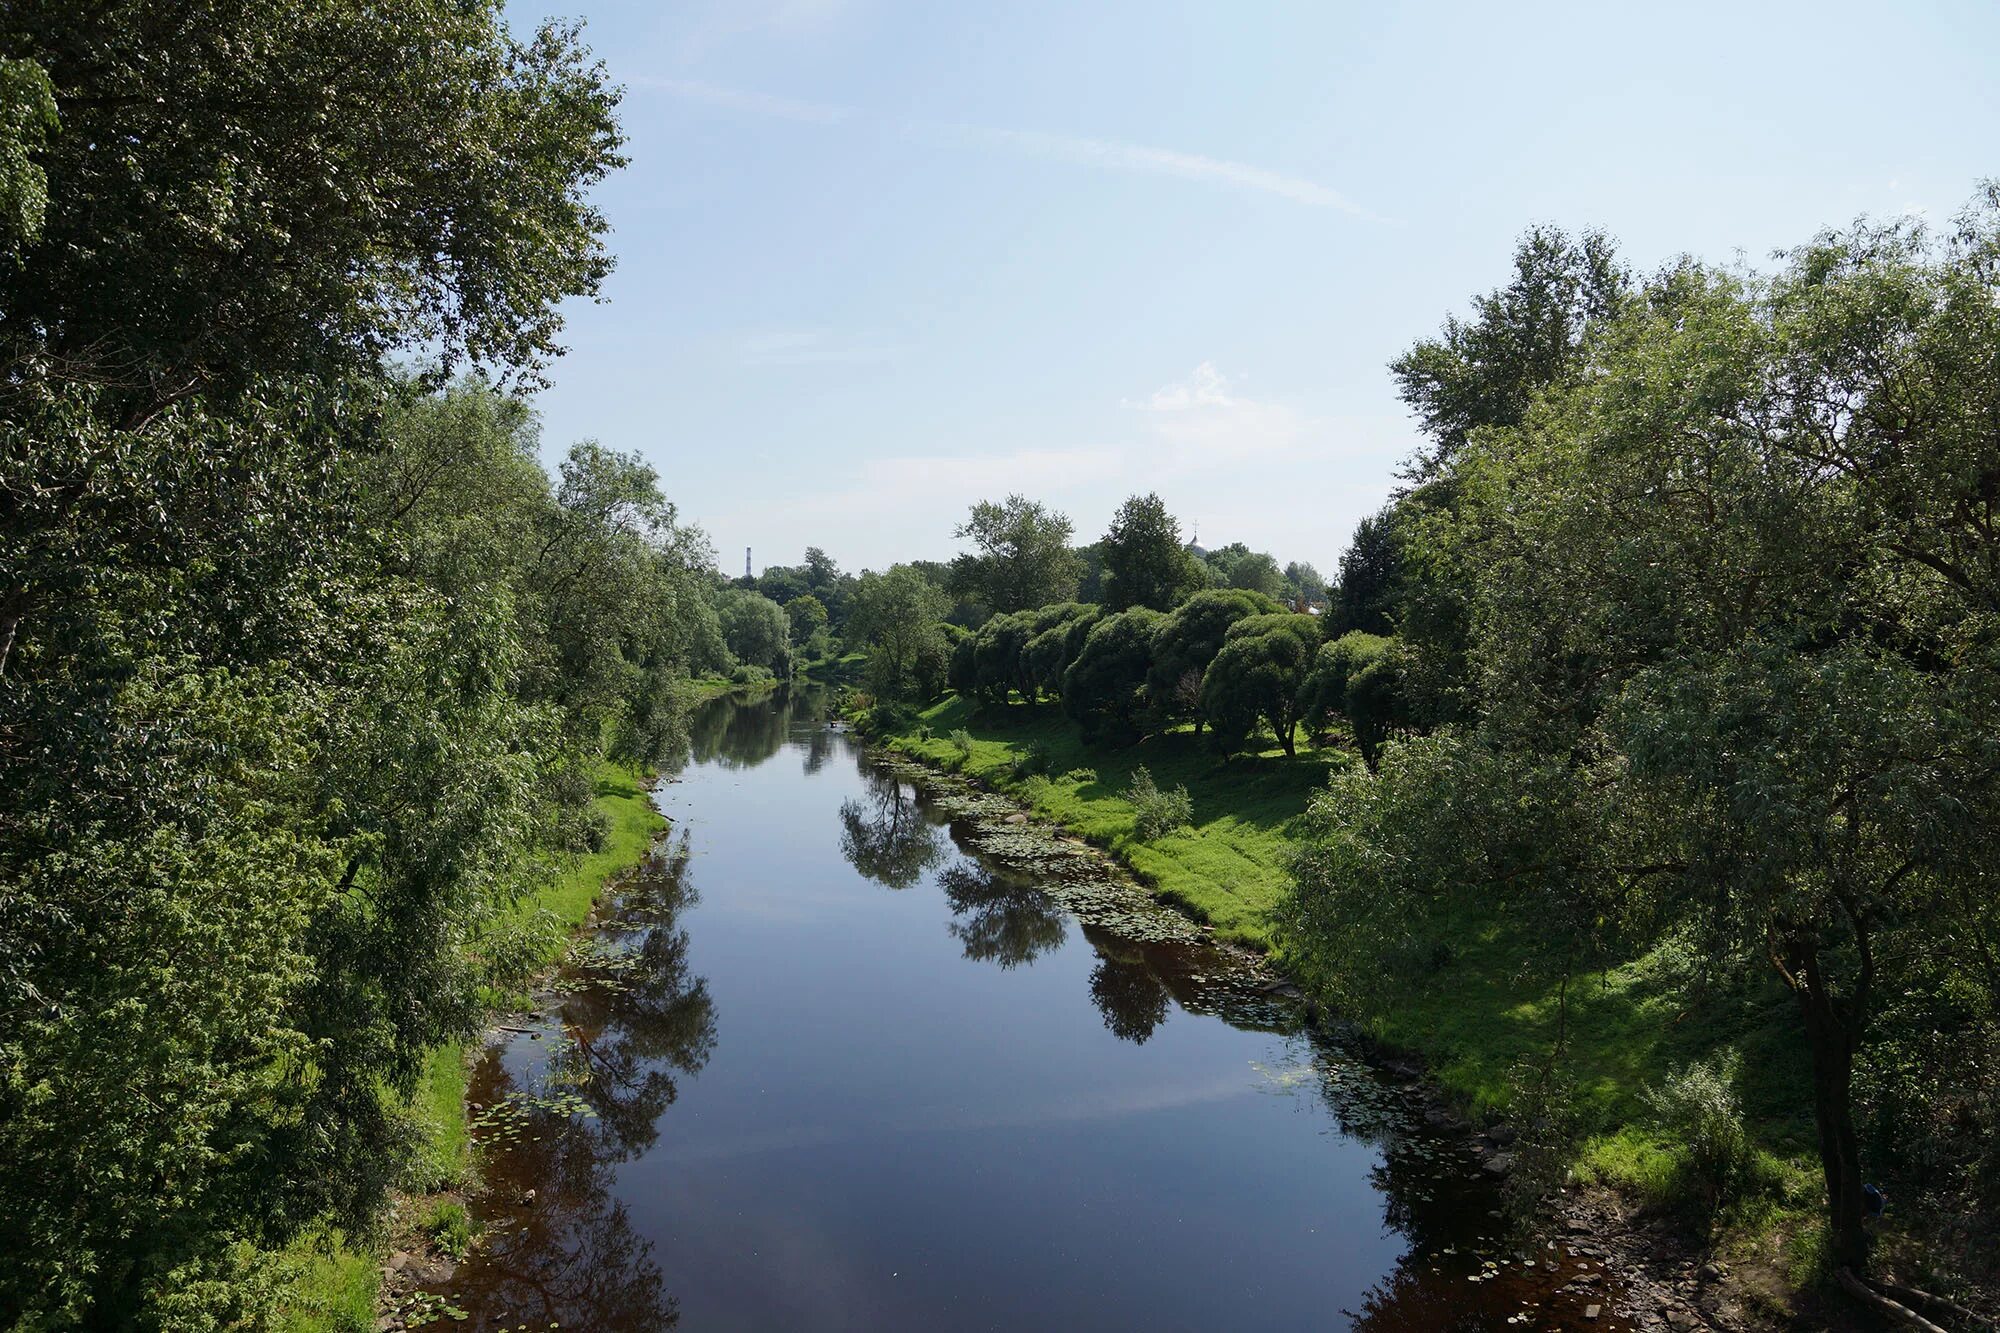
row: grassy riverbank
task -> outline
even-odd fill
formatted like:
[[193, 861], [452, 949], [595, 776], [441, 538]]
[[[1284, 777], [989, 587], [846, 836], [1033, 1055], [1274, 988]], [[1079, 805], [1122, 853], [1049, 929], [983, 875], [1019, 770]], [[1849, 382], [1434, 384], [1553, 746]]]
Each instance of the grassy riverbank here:
[[[1690, 1062], [1732, 1049], [1741, 1059], [1740, 1089], [1762, 1189], [1726, 1228], [1737, 1252], [1764, 1245], [1812, 1215], [1817, 1202], [1811, 1115], [1797, 1092], [1807, 1084], [1791, 1001], [1774, 983], [1711, 989], [1690, 1001], [1684, 962], [1671, 945], [1658, 946], [1572, 979], [1566, 992], [1527, 965], [1534, 945], [1533, 924], [1469, 912], [1446, 924], [1449, 962], [1427, 971], [1389, 975], [1371, 1012], [1349, 1016], [1384, 1045], [1420, 1056], [1441, 1088], [1475, 1120], [1506, 1114], [1520, 1065], [1551, 1050], [1563, 1023], [1570, 1105], [1581, 1129], [1575, 1164], [1580, 1178], [1613, 1184], [1654, 1207], [1672, 1207], [1679, 1187], [1671, 1146], [1654, 1126], [1642, 1094]], [[1275, 950], [1273, 913], [1290, 886], [1288, 861], [1307, 803], [1331, 771], [1358, 761], [1341, 749], [1307, 750], [1288, 760], [1277, 748], [1223, 762], [1187, 729], [1122, 748], [1087, 747], [1055, 707], [981, 709], [954, 695], [925, 709], [909, 725], [877, 739], [893, 748], [980, 779], [1114, 854], [1157, 894], [1213, 926], [1220, 937], [1265, 950]], [[1136, 836], [1136, 808], [1124, 797], [1133, 771], [1143, 764], [1162, 788], [1185, 784], [1193, 804], [1194, 825], [1150, 841]], [[1804, 1271], [1812, 1243], [1805, 1238], [1788, 1266]], [[954, 741], [954, 731], [970, 740], [969, 752]]]
[[[554, 929], [532, 932], [539, 967], [557, 962], [611, 879], [639, 862], [666, 822], [651, 802], [643, 773], [606, 761], [598, 770], [593, 806], [606, 822], [600, 849], [575, 859], [492, 923], [494, 932], [517, 930], [546, 912]], [[407, 1110], [424, 1135], [412, 1173], [413, 1194], [399, 1203], [399, 1213], [421, 1218], [431, 1198], [464, 1188], [472, 1178], [472, 1142], [465, 1107], [469, 1066], [478, 1049], [470, 1043], [452, 1043], [433, 1049]], [[289, 1257], [303, 1272], [294, 1285], [295, 1297], [280, 1326], [282, 1333], [353, 1333], [374, 1328], [382, 1268], [377, 1255], [336, 1233], [322, 1233], [295, 1246]], [[496, 991], [488, 999], [497, 1010], [511, 1007], [523, 997]]]

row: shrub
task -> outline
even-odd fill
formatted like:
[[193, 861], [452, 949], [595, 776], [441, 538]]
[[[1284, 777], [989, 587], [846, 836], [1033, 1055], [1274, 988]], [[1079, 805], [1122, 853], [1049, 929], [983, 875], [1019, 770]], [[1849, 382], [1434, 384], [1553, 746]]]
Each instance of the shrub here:
[[1136, 808], [1135, 830], [1140, 839], [1149, 841], [1175, 829], [1192, 825], [1191, 800], [1185, 787], [1178, 785], [1171, 790], [1160, 790], [1146, 767], [1141, 766], [1134, 770], [1125, 798]]
[[1742, 1122], [1740, 1103], [1732, 1087], [1738, 1062], [1733, 1053], [1714, 1062], [1698, 1061], [1668, 1075], [1659, 1087], [1647, 1090], [1643, 1096], [1676, 1158], [1676, 1192], [1681, 1202], [1691, 1203], [1710, 1215], [1735, 1194], [1749, 1173], [1753, 1155]]
[[1052, 767], [1053, 757], [1046, 744], [1036, 741], [1015, 757], [1012, 766], [1013, 777], [1020, 779], [1047, 774]]
[[875, 703], [868, 711], [866, 721], [867, 729], [874, 734], [897, 734], [907, 730], [914, 724], [916, 715], [908, 706], [889, 700], [882, 700]]
[[472, 1220], [463, 1204], [454, 1199], [441, 1199], [432, 1206], [421, 1224], [420, 1228], [437, 1250], [455, 1260], [463, 1261], [470, 1248], [473, 1236]]
[[918, 739], [922, 741], [927, 741], [933, 738], [933, 730], [929, 724], [925, 723], [917, 726], [915, 734]]
[[1078, 785], [1086, 785], [1098, 781], [1099, 776], [1096, 769], [1089, 767], [1075, 767], [1063, 774], [1064, 779]]
[[974, 743], [970, 733], [963, 728], [957, 728], [950, 733], [948, 740], [957, 755], [959, 765], [963, 766], [971, 757]]
[[769, 667], [749, 664], [739, 664], [730, 674], [731, 682], [739, 685], [760, 684], [774, 679], [774, 673]]

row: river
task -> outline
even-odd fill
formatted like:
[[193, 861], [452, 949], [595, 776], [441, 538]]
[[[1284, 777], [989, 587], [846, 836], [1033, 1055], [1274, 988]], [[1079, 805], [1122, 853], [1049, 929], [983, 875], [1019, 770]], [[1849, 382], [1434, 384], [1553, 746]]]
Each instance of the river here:
[[800, 1330], [1365, 1328], [1375, 1330], [1622, 1328], [1602, 1293], [1610, 1275], [1548, 1243], [1501, 1240], [1498, 1185], [1451, 1141], [1428, 1129], [1414, 1091], [1309, 1034], [1267, 977], [1123, 884], [1081, 847], [1036, 836], [965, 793], [936, 797], [829, 722], [816, 690], [707, 703], [695, 716], [689, 761], [662, 783], [657, 800], [674, 825], [638, 875], [618, 888], [534, 1015], [513, 1018], [476, 1067], [471, 1091], [484, 1157], [483, 1240], [438, 1292], [458, 1329]]

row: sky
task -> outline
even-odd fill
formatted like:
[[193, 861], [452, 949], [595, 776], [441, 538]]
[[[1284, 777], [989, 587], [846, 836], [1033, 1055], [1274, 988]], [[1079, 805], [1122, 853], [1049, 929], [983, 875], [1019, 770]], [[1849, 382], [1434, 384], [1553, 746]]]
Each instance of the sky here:
[[684, 519], [708, 531], [724, 569], [794, 563], [813, 544], [853, 571], [959, 551], [953, 530], [974, 502], [1020, 492], [1069, 514], [1080, 542], [1097, 538], [1124, 497], [1155, 490], [1205, 547], [1236, 541], [1332, 572], [1357, 520], [1383, 503], [1416, 436], [1386, 364], [1476, 294], [1504, 283], [1515, 238], [1532, 223], [1607, 230], [1642, 272], [1680, 255], [1757, 265], [1830, 224], [1915, 211], [1944, 224], [2000, 166], [2000, 3], [1917, 3], [1415, 4], [792, 0], [596, 3], [550, 11], [513, 2], [509, 21], [524, 28], [549, 13], [586, 20], [586, 39], [621, 85], [630, 164], [597, 190], [618, 265], [598, 301], [567, 306], [566, 355], [537, 401], [549, 460], [584, 437], [646, 457]]

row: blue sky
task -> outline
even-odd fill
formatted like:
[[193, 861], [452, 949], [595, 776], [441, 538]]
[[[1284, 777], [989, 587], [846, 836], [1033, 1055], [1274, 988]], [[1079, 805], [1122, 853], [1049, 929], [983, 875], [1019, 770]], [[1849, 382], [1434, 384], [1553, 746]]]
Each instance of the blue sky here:
[[1414, 437], [1384, 366], [1505, 273], [1514, 237], [1532, 222], [1607, 228], [1642, 269], [1681, 253], [1753, 261], [1863, 212], [1948, 218], [2000, 164], [2000, 6], [1989, 0], [1926, 4], [1670, 4], [893, 3], [889, 0], [697, 0], [694, 4], [585, 4], [588, 39], [623, 84], [631, 165], [600, 190], [619, 264], [600, 303], [571, 306], [565, 357], [538, 403], [549, 453], [587, 436], [649, 458], [684, 518], [708, 529], [725, 569], [795, 562], [810, 543], [854, 569], [953, 552], [952, 528], [972, 502], [1020, 491], [1065, 510], [1088, 541], [1127, 494], [1155, 489], [1208, 546], [1235, 540], [1331, 571], [1357, 518], [1381, 504]]

